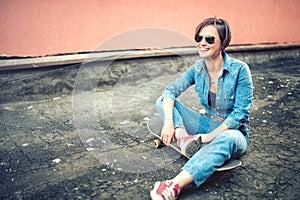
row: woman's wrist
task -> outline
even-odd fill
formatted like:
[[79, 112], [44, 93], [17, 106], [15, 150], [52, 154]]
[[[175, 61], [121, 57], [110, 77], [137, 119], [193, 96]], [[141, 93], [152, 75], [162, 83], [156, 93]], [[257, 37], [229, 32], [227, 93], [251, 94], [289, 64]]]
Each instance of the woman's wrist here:
[[172, 125], [173, 125], [173, 119], [168, 119], [170, 118], [164, 120], [164, 126], [167, 125], [167, 126]]

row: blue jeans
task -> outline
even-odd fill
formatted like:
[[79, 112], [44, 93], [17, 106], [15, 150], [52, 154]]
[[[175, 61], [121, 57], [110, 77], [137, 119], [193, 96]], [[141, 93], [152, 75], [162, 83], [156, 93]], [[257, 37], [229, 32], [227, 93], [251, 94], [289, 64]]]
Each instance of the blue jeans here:
[[[216, 136], [210, 143], [202, 145], [201, 149], [197, 152], [192, 157], [183, 167], [183, 170], [189, 173], [193, 178], [195, 185], [198, 187], [211, 175], [215, 172], [217, 168], [221, 167], [225, 162], [231, 158], [238, 158], [245, 152], [248, 145], [248, 139], [238, 130], [231, 129], [223, 132]], [[173, 120], [175, 128], [181, 127], [186, 129], [188, 133], [193, 135], [201, 133], [202, 134], [208, 133], [218, 127], [222, 122], [212, 119], [204, 115], [202, 115], [194, 111], [180, 103], [179, 101], [175, 100], [174, 108], [173, 113]], [[162, 107], [162, 96], [156, 102], [157, 109], [163, 121], [164, 117]]]

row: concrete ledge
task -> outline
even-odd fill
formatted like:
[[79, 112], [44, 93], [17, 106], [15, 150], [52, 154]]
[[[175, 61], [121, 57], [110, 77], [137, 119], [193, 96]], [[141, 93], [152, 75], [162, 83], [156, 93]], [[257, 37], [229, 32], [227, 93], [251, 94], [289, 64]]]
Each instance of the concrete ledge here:
[[[156, 67], [147, 71], [147, 76], [154, 77], [161, 76], [166, 68], [172, 68], [173, 71], [182, 72], [194, 62], [192, 61], [200, 59], [196, 48], [186, 47], [186, 48], [134, 50], [121, 52], [120, 51], [110, 52], [94, 52], [90, 54], [66, 55], [62, 55], [33, 58], [20, 58], [2, 59], [0, 69], [0, 102], [8, 102], [28, 100], [40, 100], [57, 97], [63, 95], [71, 95], [73, 90], [78, 71], [86, 60], [91, 60], [96, 62], [89, 62], [90, 71], [82, 77], [83, 85], [83, 90], [90, 88], [94, 79], [98, 79], [98, 87], [109, 87], [115, 85], [124, 74], [132, 72], [135, 68], [150, 66]], [[248, 63], [251, 69], [282, 68], [287, 71], [292, 66], [299, 66], [300, 60], [300, 44], [269, 44], [267, 45], [254, 45], [232, 46], [226, 50], [233, 57], [242, 60]], [[139, 70], [136, 75], [136, 78], [143, 78], [144, 71]], [[105, 71], [101, 74], [101, 78], [95, 76], [102, 68], [100, 67], [105, 67]], [[109, 66], [105, 65], [109, 62]]]
[[[4, 56], [0, 57], [0, 70], [9, 70], [24, 69], [56, 66], [82, 63], [88, 60], [109, 61], [107, 60], [138, 59], [154, 57], [162, 57], [180, 55], [198, 56], [197, 48], [193, 47], [177, 47], [179, 48], [157, 49], [140, 49], [132, 50], [114, 51], [92, 52], [88, 52], [69, 54], [57, 55], [53, 55], [37, 57], [6, 57]], [[240, 55], [245, 62], [253, 62], [247, 57], [251, 57], [253, 55], [247, 55], [243, 53], [263, 53], [271, 54], [267, 52], [281, 51], [285, 50], [296, 52], [291, 55], [294, 57], [299, 57], [300, 47], [300, 43], [283, 43], [281, 44], [277, 43], [272, 44], [266, 44], [244, 45], [236, 45], [230, 46], [225, 50], [231, 54], [236, 54]], [[277, 55], [272, 55], [273, 58], [282, 56], [282, 52]]]

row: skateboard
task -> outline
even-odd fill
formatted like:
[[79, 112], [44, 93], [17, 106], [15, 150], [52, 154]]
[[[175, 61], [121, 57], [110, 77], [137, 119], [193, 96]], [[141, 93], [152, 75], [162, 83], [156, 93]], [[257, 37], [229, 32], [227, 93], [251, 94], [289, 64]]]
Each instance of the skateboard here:
[[[154, 117], [150, 119], [151, 120], [147, 123], [147, 127], [149, 131], [152, 135], [156, 137], [157, 138], [153, 140], [154, 144], [154, 147], [159, 148], [161, 148], [165, 146], [161, 139], [160, 135], [159, 137], [162, 127], [163, 127], [163, 123], [160, 117]], [[231, 159], [227, 161], [221, 166], [221, 167], [217, 169], [217, 171], [221, 171], [230, 170], [242, 165], [242, 161], [235, 159]], [[176, 151], [188, 159], [190, 159], [191, 158], [183, 154], [182, 153], [175, 142], [172, 142], [169, 147]]]

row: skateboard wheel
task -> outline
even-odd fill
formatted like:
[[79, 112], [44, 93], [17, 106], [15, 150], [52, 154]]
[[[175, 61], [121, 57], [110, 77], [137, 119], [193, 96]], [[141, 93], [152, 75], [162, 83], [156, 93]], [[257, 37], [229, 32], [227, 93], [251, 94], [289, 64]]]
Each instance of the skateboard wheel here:
[[161, 140], [157, 139], [155, 139], [154, 142], [154, 146], [157, 148], [159, 148], [163, 146], [163, 144]]

